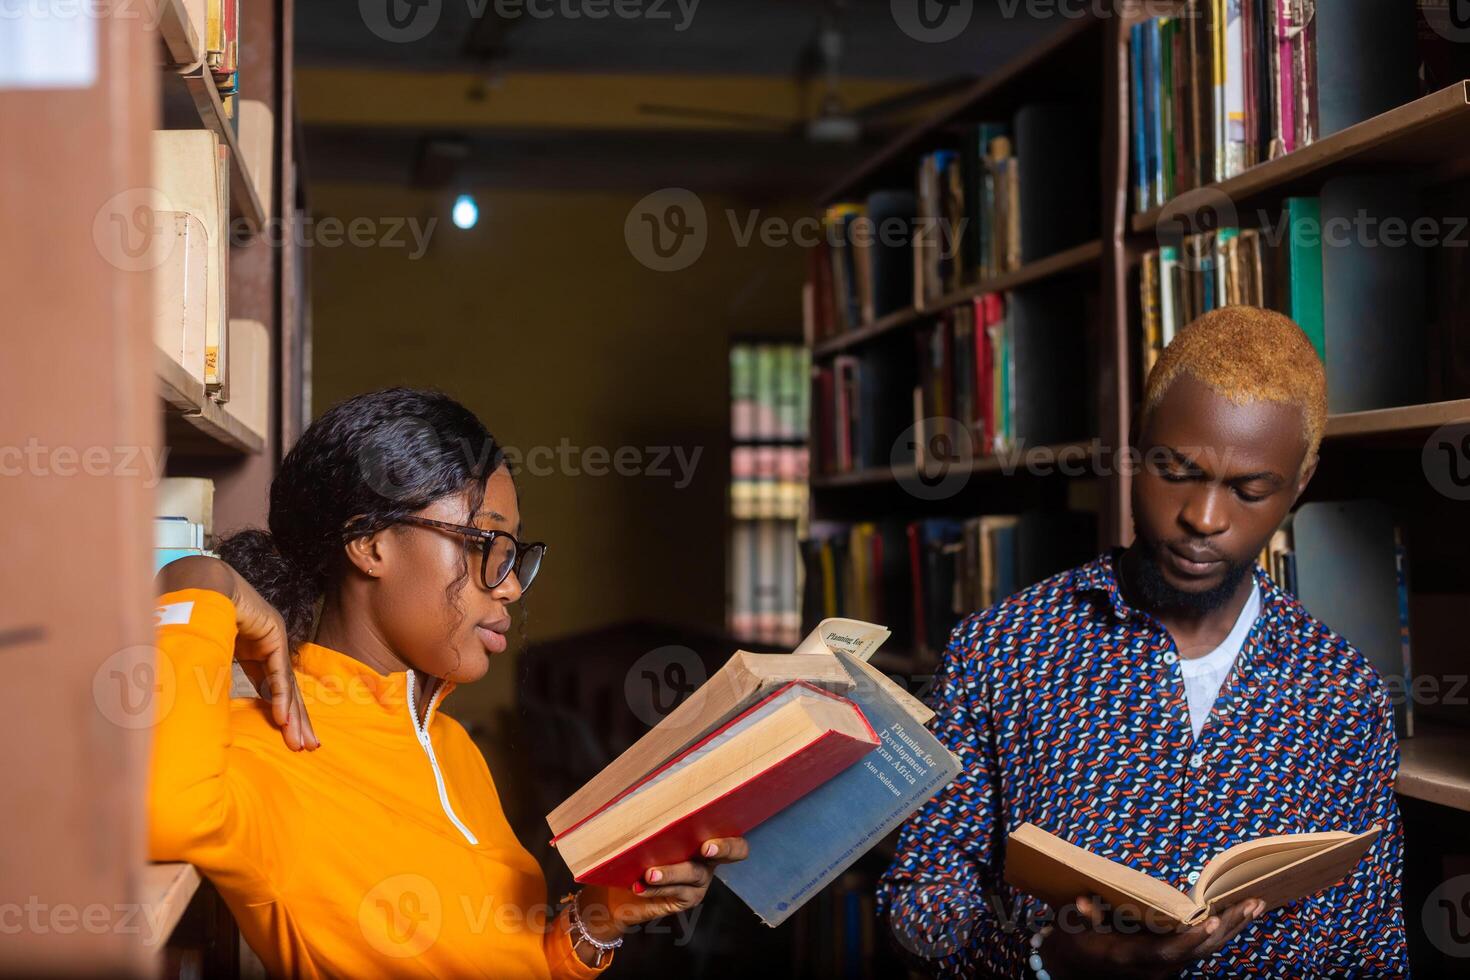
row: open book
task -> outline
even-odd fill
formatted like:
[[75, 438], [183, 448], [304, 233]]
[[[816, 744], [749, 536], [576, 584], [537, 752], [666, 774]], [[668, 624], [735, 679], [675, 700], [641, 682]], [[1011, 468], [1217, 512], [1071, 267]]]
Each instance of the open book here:
[[1381, 831], [1377, 826], [1363, 833], [1333, 832], [1269, 836], [1234, 845], [1210, 859], [1187, 894], [1146, 874], [1072, 844], [1027, 822], [1008, 836], [1005, 881], [1046, 902], [1058, 910], [1082, 896], [1097, 896], [1117, 908], [1129, 908], [1161, 926], [1190, 926], [1235, 903], [1253, 897], [1265, 902], [1267, 911], [1315, 894], [1343, 880], [1358, 863]]
[[884, 627], [852, 620], [824, 620], [791, 655], [737, 652], [724, 667], [612, 763], [547, 816], [555, 844], [577, 880], [627, 886], [648, 867], [689, 859], [705, 839], [743, 834], [751, 844], [749, 860], [719, 867], [716, 874], [769, 924], [776, 926], [951, 780], [958, 773], [959, 761], [924, 729], [933, 712], [866, 661], [890, 634]]

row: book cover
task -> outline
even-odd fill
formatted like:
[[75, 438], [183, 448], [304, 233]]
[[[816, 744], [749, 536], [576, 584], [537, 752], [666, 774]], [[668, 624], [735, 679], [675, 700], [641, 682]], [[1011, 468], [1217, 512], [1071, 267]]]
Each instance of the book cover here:
[[[1313, 502], [1299, 507], [1292, 520], [1298, 598], [1310, 613], [1353, 644], [1385, 678], [1394, 678], [1404, 691], [1412, 681], [1404, 654], [1399, 580], [1402, 561], [1394, 516], [1387, 504], [1372, 500]], [[1399, 698], [1394, 706], [1397, 733], [1403, 737], [1409, 731], [1412, 698]]]
[[[746, 835], [763, 822], [864, 757], [878, 746], [878, 737], [859, 710], [855, 712], [862, 725], [862, 737], [852, 737], [833, 729], [791, 754], [762, 761], [756, 773], [704, 805], [661, 826], [641, 829], [649, 832], [607, 860], [575, 876], [578, 882], [625, 888], [640, 880], [648, 867], [682, 861], [697, 853], [702, 842], [715, 838]], [[651, 787], [679, 767], [712, 757], [715, 750], [748, 732], [751, 724], [795, 705], [797, 698], [827, 699], [852, 705], [849, 700], [800, 682], [789, 683], [652, 772], [607, 804], [607, 810]], [[554, 844], [568, 840], [579, 828], [575, 825], [553, 839]]]
[[858, 705], [877, 734], [880, 748], [745, 835], [756, 860], [721, 866], [714, 873], [770, 926], [778, 926], [951, 781], [960, 771], [960, 761], [914, 718], [896, 695], [893, 682], [841, 652], [835, 655], [855, 682], [847, 697]]
[[1322, 229], [1369, 227], [1369, 233], [1352, 232], [1347, 243], [1321, 249], [1322, 318], [1330, 413], [1366, 411], [1429, 401], [1428, 311], [1429, 273], [1426, 250], [1407, 236], [1389, 247], [1388, 229], [1396, 222], [1409, 229], [1421, 214], [1420, 190], [1400, 175], [1336, 178], [1323, 185], [1320, 198]]

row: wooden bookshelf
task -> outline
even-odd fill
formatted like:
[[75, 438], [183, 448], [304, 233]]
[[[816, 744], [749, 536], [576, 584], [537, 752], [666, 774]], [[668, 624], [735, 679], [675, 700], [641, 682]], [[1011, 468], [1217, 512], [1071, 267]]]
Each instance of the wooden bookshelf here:
[[[166, 936], [171, 934], [200, 887], [202, 879], [196, 868], [188, 863], [150, 863], [143, 866], [140, 901], [157, 935]], [[162, 947], [153, 951], [161, 955]]]
[[1470, 423], [1470, 398], [1329, 416], [1325, 437], [1329, 440], [1346, 440], [1372, 436], [1419, 436], [1442, 425], [1457, 423]]
[[912, 464], [862, 469], [849, 472], [812, 477], [811, 482], [813, 489], [883, 485], [924, 477], [939, 477], [954, 473], [965, 473], [972, 476], [986, 476], [1005, 477], [1011, 475], [1007, 470], [1026, 470], [1028, 457], [1036, 453], [1044, 453], [1052, 462], [1052, 468], [1056, 467], [1056, 457], [1076, 451], [1085, 453], [1093, 444], [1089, 439], [1013, 450], [1003, 454], [978, 456], [967, 462], [947, 464], [935, 463], [921, 468]]
[[[913, 328], [930, 316], [986, 291], [1005, 291], [1039, 283], [1081, 286], [1095, 271], [1101, 299], [1098, 344], [1083, 353], [1098, 389], [1098, 435], [1104, 446], [1125, 447], [1140, 399], [1137, 280], [1141, 255], [1183, 231], [1194, 231], [1201, 210], [1234, 211], [1244, 227], [1258, 210], [1278, 207], [1286, 197], [1315, 195], [1331, 179], [1366, 174], [1405, 174], [1446, 214], [1464, 215], [1470, 191], [1470, 80], [1457, 82], [1216, 184], [1193, 190], [1140, 214], [1132, 212], [1129, 28], [1155, 11], [1139, 8], [1130, 15], [1070, 25], [907, 131], [824, 192], [818, 204], [859, 198], [873, 189], [911, 182], [923, 153], [948, 146], [960, 124], [998, 117], [1024, 100], [1028, 83], [1045, 92], [1048, 75], [1076, 80], [1056, 63], [1061, 53], [1073, 57], [1095, 29], [1104, 37], [1100, 71], [1089, 83], [1103, 99], [1098, 168], [1102, 210], [1099, 239], [1030, 265], [1009, 277], [949, 294], [933, 304], [906, 310], [813, 346], [817, 359]], [[1470, 375], [1459, 362], [1467, 345], [1463, 260], [1446, 250], [1432, 263], [1424, 402], [1329, 416], [1321, 453], [1337, 480], [1313, 485], [1332, 496], [1380, 496], [1402, 513], [1409, 546], [1410, 601], [1435, 599], [1453, 609], [1458, 599], [1470, 600], [1470, 577], [1462, 557], [1470, 546], [1464, 503], [1449, 499], [1427, 484], [1418, 450], [1435, 428], [1470, 422]], [[1461, 812], [1470, 812], [1470, 712], [1438, 703], [1415, 722], [1416, 735], [1400, 740], [1399, 796], [1434, 804], [1406, 825], [1410, 852], [1457, 851], [1459, 845], [1438, 842]], [[885, 489], [925, 475], [912, 465], [813, 477], [813, 518], [849, 522], [955, 513], [953, 500], [924, 501]], [[1463, 674], [1463, 631], [1414, 614], [1411, 623], [1415, 676]], [[1132, 537], [1127, 474], [1114, 472], [1087, 479], [1100, 489], [1102, 543], [1126, 546]], [[1010, 496], [997, 460], [977, 460], [971, 471], [988, 477], [980, 507], [1005, 506], [1053, 484], [1030, 485]], [[913, 651], [883, 650], [874, 661], [890, 672], [911, 675], [933, 666]], [[1405, 907], [1416, 907], [1424, 898], [1406, 891]]]
[[[244, 235], [237, 234], [236, 238], [258, 235], [266, 223], [270, 203], [261, 201], [240, 148], [234, 121], [228, 116], [212, 75], [206, 68], [196, 67], [187, 71], [178, 71], [166, 66], [164, 73], [164, 120], [170, 128], [205, 128], [213, 131], [227, 148], [230, 160], [230, 217], [242, 220]], [[179, 56], [175, 45], [187, 45], [192, 28], [178, 0], [173, 0], [164, 10], [176, 8], [182, 22], [161, 16], [159, 27], [163, 47], [171, 61]]]
[[1458, 733], [1441, 732], [1416, 736], [1401, 741], [1399, 773], [1395, 788], [1400, 795], [1426, 801], [1462, 811], [1470, 811], [1470, 732]]
[[988, 293], [1004, 292], [1096, 265], [1103, 255], [1102, 241], [1092, 241], [1028, 264], [1012, 272], [983, 280], [960, 290], [948, 293], [929, 303], [901, 310], [815, 345], [812, 352], [815, 357], [825, 357], [862, 344], [894, 331], [905, 328]]
[[156, 11], [159, 35], [162, 42], [166, 66], [176, 69], [192, 70], [201, 64], [205, 55], [202, 42], [202, 29], [192, 23], [183, 0], [157, 0]]
[[[9, 600], [0, 615], [0, 645], [16, 675], [1, 696], [8, 731], [3, 770], [30, 805], [11, 808], [0, 856], [10, 890], [56, 908], [145, 908], [166, 934], [206, 892], [194, 867], [148, 863], [145, 824], [150, 732], [110, 713], [103, 682], [137, 675], [152, 651], [154, 484], [144, 458], [164, 461], [169, 476], [207, 476], [216, 482], [215, 525], [221, 532], [264, 522], [268, 486], [283, 449], [282, 431], [300, 432], [299, 298], [294, 295], [301, 255], [291, 243], [273, 244], [254, 232], [294, 214], [298, 205], [291, 102], [293, 0], [266, 0], [240, 6], [240, 97], [265, 101], [276, 119], [273, 200], [260, 200], [212, 78], [200, 66], [203, 31], [188, 18], [185, 0], [158, 0], [142, 14], [78, 18], [95, 37], [94, 61], [72, 81], [0, 90], [0, 129], [26, 138], [0, 141], [0, 280], [14, 325], [0, 367], [0, 445], [36, 445], [108, 463], [106, 476], [68, 475], [64, 455], [0, 483], [0, 503], [13, 516], [8, 561], [0, 564], [0, 588]], [[153, 185], [152, 129], [212, 129], [229, 149], [231, 210], [237, 227], [228, 258], [227, 315], [264, 322], [274, 342], [270, 420], [259, 434], [244, 427], [154, 343], [154, 270], [126, 268], [103, 248], [109, 213], [119, 197]], [[7, 974], [155, 976], [176, 958], [146, 947], [133, 929], [23, 930], [5, 940]], [[77, 588], [87, 593], [84, 616], [77, 613]], [[81, 566], [100, 588], [77, 582]]]

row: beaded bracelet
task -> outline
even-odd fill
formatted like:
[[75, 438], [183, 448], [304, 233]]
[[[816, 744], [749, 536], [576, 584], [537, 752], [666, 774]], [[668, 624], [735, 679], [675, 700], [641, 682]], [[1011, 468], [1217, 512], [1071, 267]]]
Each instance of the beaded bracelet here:
[[597, 950], [593, 967], [602, 968], [604, 955], [622, 946], [624, 941], [622, 937], [610, 942], [599, 941], [588, 932], [578, 912], [578, 903], [581, 892], [565, 894], [561, 900], [568, 908], [570, 925], [569, 932], [575, 933], [572, 943], [574, 949], [580, 942], [585, 941]]
[[1040, 947], [1053, 928], [1051, 925], [1046, 925], [1030, 937], [1029, 944], [1031, 951], [1028, 961], [1028, 965], [1034, 973], [1037, 980], [1051, 980], [1049, 972], [1045, 969], [1040, 952]]

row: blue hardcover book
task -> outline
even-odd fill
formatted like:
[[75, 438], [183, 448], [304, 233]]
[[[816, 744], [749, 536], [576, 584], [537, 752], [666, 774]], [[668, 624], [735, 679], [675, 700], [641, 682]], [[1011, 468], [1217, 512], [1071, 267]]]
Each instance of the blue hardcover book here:
[[1129, 52], [1132, 86], [1132, 128], [1133, 144], [1132, 151], [1135, 188], [1135, 210], [1140, 213], [1149, 210], [1151, 199], [1147, 176], [1147, 132], [1144, 108], [1145, 103], [1144, 92], [1144, 24], [1140, 23], [1130, 28], [1131, 36]]
[[856, 684], [845, 696], [858, 705], [881, 741], [865, 758], [746, 834], [753, 859], [717, 868], [715, 874], [770, 926], [779, 925], [948, 784], [960, 771], [960, 761], [924, 728], [933, 713], [872, 666], [842, 651], [834, 653]]
[[1146, 24], [1147, 50], [1148, 61], [1145, 66], [1147, 103], [1146, 114], [1148, 121], [1148, 158], [1149, 168], [1148, 177], [1152, 203], [1156, 206], [1165, 204], [1165, 190], [1163, 178], [1162, 88], [1162, 20], [1155, 18]]

